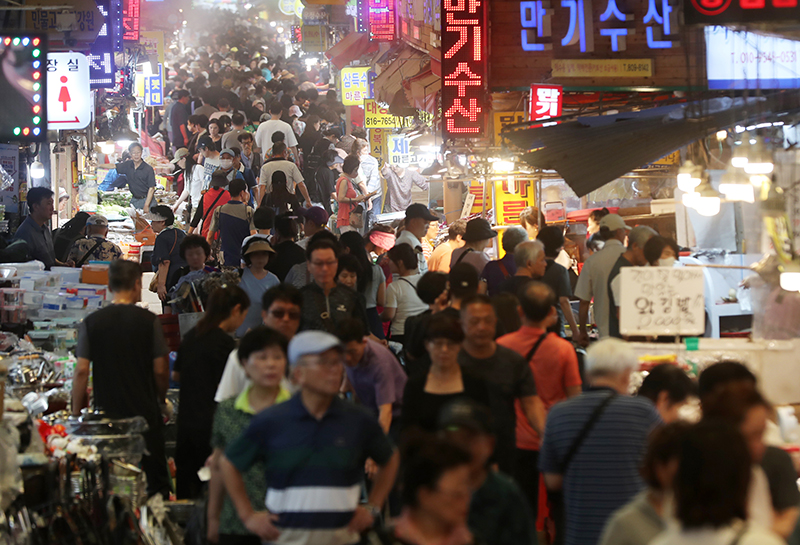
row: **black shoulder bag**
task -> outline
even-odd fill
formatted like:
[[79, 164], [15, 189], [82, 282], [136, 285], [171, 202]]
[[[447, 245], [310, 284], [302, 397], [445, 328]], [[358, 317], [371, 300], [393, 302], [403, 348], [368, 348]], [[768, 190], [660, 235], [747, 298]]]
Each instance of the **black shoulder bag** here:
[[101, 245], [104, 240], [100, 240], [95, 243], [75, 264], [75, 268], [80, 268], [87, 260], [97, 248]]

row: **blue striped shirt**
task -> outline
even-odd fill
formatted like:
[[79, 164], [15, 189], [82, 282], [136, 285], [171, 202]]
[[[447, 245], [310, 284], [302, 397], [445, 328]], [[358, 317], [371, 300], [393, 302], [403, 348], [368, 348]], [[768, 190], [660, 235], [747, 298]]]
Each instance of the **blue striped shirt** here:
[[[604, 525], [613, 512], [629, 502], [644, 486], [639, 470], [649, 433], [662, 422], [651, 401], [639, 397], [617, 396], [606, 408], [573, 458], [564, 476], [563, 492], [566, 516], [565, 545], [593, 545], [598, 542]], [[544, 473], [560, 474], [562, 461], [585, 424], [599, 404], [611, 393], [610, 389], [598, 388], [556, 405], [549, 412], [539, 458], [539, 468]]]
[[345, 530], [359, 502], [366, 458], [371, 458], [380, 465], [387, 463], [393, 452], [393, 446], [380, 427], [375, 417], [362, 408], [335, 397], [325, 415], [319, 421], [307, 411], [298, 394], [288, 401], [265, 410], [254, 417], [246, 431], [226, 449], [226, 457], [243, 474], [256, 462], [263, 461], [268, 485], [265, 506], [271, 513], [279, 515], [277, 525], [281, 530], [281, 536], [275, 543], [298, 545], [343, 545], [358, 542], [358, 536]]

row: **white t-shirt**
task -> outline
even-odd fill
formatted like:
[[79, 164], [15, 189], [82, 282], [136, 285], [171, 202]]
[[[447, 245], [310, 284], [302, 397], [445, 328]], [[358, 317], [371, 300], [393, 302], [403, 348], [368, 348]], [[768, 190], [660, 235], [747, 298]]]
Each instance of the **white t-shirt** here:
[[272, 176], [275, 171], [283, 171], [287, 179], [287, 188], [290, 193], [295, 194], [297, 184], [303, 182], [304, 178], [295, 163], [287, 160], [278, 160], [265, 163], [261, 168], [259, 180], [259, 185], [264, 186], [266, 194], [272, 192]]
[[202, 197], [202, 192], [206, 179], [204, 166], [197, 164], [192, 169], [189, 179], [189, 195], [193, 206], [197, 207]]
[[[706, 528], [702, 529], [682, 530], [676, 526], [671, 526], [652, 541], [649, 545], [730, 545], [734, 543], [741, 530], [741, 522], [734, 525], [720, 529]], [[737, 545], [785, 545], [786, 542], [781, 539], [773, 532], [755, 525], [748, 524]]]
[[[219, 168], [220, 168], [221, 164], [219, 157], [214, 158], [204, 158], [203, 163], [203, 169], [204, 169], [202, 185], [201, 190], [206, 190], [210, 187], [210, 183], [213, 172]], [[193, 201], [195, 206], [199, 203], [199, 199], [197, 202]]]
[[386, 289], [386, 308], [395, 308], [396, 312], [391, 325], [391, 331], [392, 335], [404, 335], [405, 320], [409, 317], [418, 315], [428, 310], [428, 305], [423, 302], [417, 294], [416, 287], [422, 275], [416, 274], [411, 276], [399, 277], [392, 282]]
[[272, 135], [279, 131], [284, 133], [286, 145], [289, 147], [297, 146], [297, 139], [293, 129], [289, 124], [279, 119], [275, 120], [270, 119], [260, 124], [255, 134], [255, 141], [258, 148], [262, 150], [266, 150], [271, 149], [273, 145], [272, 140]]

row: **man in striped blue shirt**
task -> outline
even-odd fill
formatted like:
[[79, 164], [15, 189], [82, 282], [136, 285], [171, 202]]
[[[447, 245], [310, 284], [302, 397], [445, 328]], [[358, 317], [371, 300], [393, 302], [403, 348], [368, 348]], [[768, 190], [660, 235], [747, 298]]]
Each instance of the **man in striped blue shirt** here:
[[663, 422], [651, 401], [628, 395], [631, 374], [638, 366], [637, 358], [626, 342], [609, 337], [590, 346], [586, 358], [586, 372], [591, 388], [584, 394], [556, 404], [549, 411], [538, 465], [549, 491], [563, 491], [565, 514], [562, 543], [569, 545], [595, 545], [599, 540], [603, 527], [612, 513], [630, 500], [645, 487], [639, 470], [650, 432]]
[[[289, 345], [288, 354], [293, 376], [302, 389], [290, 400], [265, 410], [254, 418], [245, 433], [228, 447], [221, 465], [225, 484], [239, 516], [249, 531], [270, 543], [281, 545], [350, 545], [358, 542], [360, 533], [371, 526], [394, 483], [399, 463], [399, 456], [374, 415], [337, 397], [344, 370], [342, 347], [337, 337], [321, 331], [306, 331], [295, 336]], [[264, 462], [268, 488], [264, 510], [256, 510], [249, 501], [241, 475], [258, 461]], [[369, 457], [381, 467], [373, 480], [367, 504], [359, 505], [365, 462]]]

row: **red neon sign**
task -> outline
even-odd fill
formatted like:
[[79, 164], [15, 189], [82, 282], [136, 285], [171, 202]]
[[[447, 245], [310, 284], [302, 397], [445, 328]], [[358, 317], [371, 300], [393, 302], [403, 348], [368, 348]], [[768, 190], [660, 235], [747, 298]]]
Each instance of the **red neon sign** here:
[[444, 138], [465, 137], [477, 137], [484, 134], [485, 126], [485, 88], [488, 71], [486, 48], [486, 35], [487, 21], [486, 8], [487, 0], [442, 0], [442, 65], [443, 83], [442, 92], [444, 124], [443, 128]]
[[139, 41], [140, 37], [140, 0], [124, 0], [122, 23], [123, 29], [123, 41]]
[[391, 42], [395, 40], [396, 36], [396, 16], [394, 0], [368, 0], [368, 18], [370, 37], [371, 41], [382, 42]]
[[685, 4], [685, 15], [687, 24], [745, 24], [755, 22], [765, 22], [784, 21], [788, 19], [797, 19], [800, 15], [798, 8], [798, 0], [692, 0]]
[[562, 116], [563, 94], [563, 89], [561, 85], [545, 85], [531, 84], [530, 107], [530, 120], [533, 121]]

